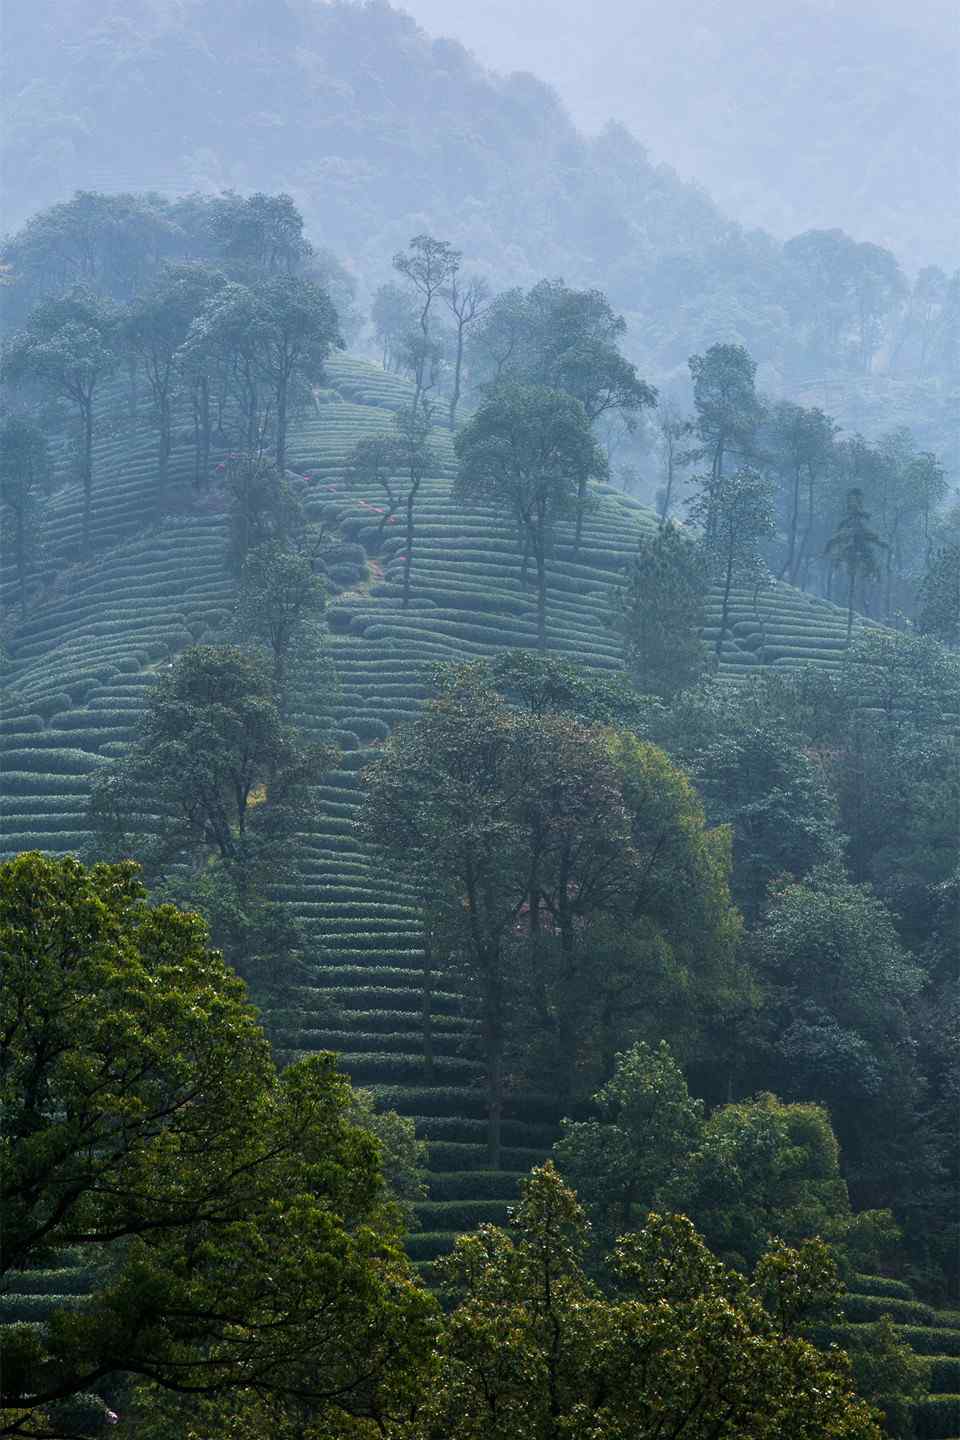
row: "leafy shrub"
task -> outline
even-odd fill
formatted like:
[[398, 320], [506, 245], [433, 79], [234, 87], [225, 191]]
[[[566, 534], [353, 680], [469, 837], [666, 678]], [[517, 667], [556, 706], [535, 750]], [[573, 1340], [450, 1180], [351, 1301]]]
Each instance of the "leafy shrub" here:
[[96, 1271], [91, 1268], [77, 1268], [40, 1269], [10, 1273], [5, 1278], [6, 1293], [10, 1295], [38, 1296], [83, 1295], [89, 1292], [96, 1280]]
[[960, 1330], [956, 1330], [939, 1327], [903, 1324], [896, 1326], [900, 1337], [908, 1342], [917, 1353], [929, 1355], [960, 1356]]
[[960, 1394], [929, 1396], [917, 1403], [914, 1409], [913, 1421], [917, 1440], [946, 1440], [960, 1434]]
[[886, 1296], [899, 1299], [911, 1300], [915, 1298], [911, 1287], [906, 1282], [887, 1277], [859, 1274], [851, 1276], [850, 1289], [852, 1293], [865, 1296]]
[[44, 1321], [54, 1309], [76, 1309], [86, 1302], [87, 1297], [83, 1295], [67, 1294], [9, 1294], [0, 1297], [0, 1322], [7, 1323], [14, 1321]]
[[369, 741], [387, 739], [390, 733], [389, 725], [382, 719], [374, 716], [351, 716], [346, 718], [345, 724], [359, 739]]
[[500, 1200], [472, 1199], [468, 1200], [416, 1202], [415, 1211], [422, 1226], [435, 1232], [439, 1230], [470, 1231], [485, 1223], [506, 1224], [508, 1202]]
[[432, 1233], [421, 1231], [406, 1237], [406, 1250], [411, 1259], [423, 1261], [432, 1260], [446, 1253], [452, 1248], [453, 1236], [451, 1232]]
[[0, 722], [0, 733], [7, 735], [26, 735], [42, 730], [45, 722], [39, 713], [30, 714], [3, 718]]
[[513, 1204], [518, 1198], [518, 1188], [517, 1177], [507, 1172], [476, 1169], [456, 1171], [449, 1174], [431, 1174], [429, 1181], [430, 1200], [435, 1201], [458, 1201], [469, 1199], [499, 1201]]
[[[424, 1061], [421, 1054], [359, 1053], [346, 1052], [342, 1055], [341, 1066], [358, 1083], [393, 1084], [404, 1077], [415, 1082], [424, 1076]], [[482, 1067], [478, 1064], [462, 1058], [438, 1056], [434, 1062], [434, 1074], [440, 1078], [468, 1083], [482, 1074]]]
[[928, 1376], [927, 1385], [929, 1390], [935, 1393], [944, 1393], [954, 1395], [960, 1394], [960, 1355], [954, 1356], [932, 1356], [928, 1362]]
[[[3, 756], [3, 789], [6, 796], [22, 796], [35, 794], [60, 796], [66, 790], [70, 777], [33, 771], [7, 769], [9, 757]], [[78, 789], [75, 794], [86, 799], [86, 789]], [[86, 757], [93, 762], [96, 757]]]
[[70, 695], [64, 692], [56, 692], [44, 696], [32, 702], [34, 710], [44, 719], [49, 719], [54, 715], [69, 709], [72, 703]]
[[90, 773], [96, 766], [105, 762], [81, 749], [54, 748], [38, 750], [10, 750], [3, 756], [4, 770], [10, 769], [25, 773], [35, 772], [50, 776], [53, 772], [82, 775]]
[[879, 1320], [885, 1315], [889, 1315], [894, 1321], [919, 1326], [933, 1326], [935, 1317], [933, 1309], [919, 1301], [872, 1295], [848, 1294], [843, 1297], [841, 1304], [845, 1318], [854, 1322], [867, 1323]]

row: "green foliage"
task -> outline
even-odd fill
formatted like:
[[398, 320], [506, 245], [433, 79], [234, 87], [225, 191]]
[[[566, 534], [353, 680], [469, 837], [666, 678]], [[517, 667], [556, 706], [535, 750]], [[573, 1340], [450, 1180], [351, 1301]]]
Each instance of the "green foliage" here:
[[182, 353], [193, 322], [206, 305], [226, 283], [226, 276], [216, 269], [196, 264], [162, 266], [149, 289], [132, 299], [121, 319], [121, 339], [135, 368], [142, 365], [151, 392], [158, 434], [156, 511], [161, 512], [168, 479], [173, 445], [174, 408], [186, 381], [190, 389], [197, 449], [194, 482], [206, 481], [209, 467], [212, 422], [209, 411], [209, 380], [205, 372], [192, 366]]
[[615, 624], [623, 638], [626, 666], [633, 681], [643, 693], [669, 697], [697, 682], [705, 672], [706, 659], [700, 633], [705, 622], [705, 603], [708, 586], [700, 551], [675, 524], [662, 524], [655, 536], [642, 538], [628, 571], [626, 583], [614, 594]]
[[1, 1404], [37, 1415], [52, 1400], [90, 1391], [107, 1375], [139, 1376], [176, 1391], [294, 1398], [336, 1425], [348, 1414], [370, 1415], [408, 1394], [433, 1326], [433, 1305], [413, 1284], [398, 1247], [395, 1214], [386, 1200], [376, 1141], [353, 1122], [351, 1091], [328, 1057], [295, 1065], [278, 1077], [242, 986], [207, 948], [200, 919], [165, 906], [148, 908], [133, 865], [95, 867], [25, 855], [0, 870], [0, 954], [3, 960], [4, 1094], [4, 1265], [16, 1269], [80, 1246], [103, 1266], [95, 1292], [80, 1309], [54, 1311], [48, 1329], [6, 1332]]
[[17, 577], [21, 615], [26, 611], [28, 573], [36, 563], [42, 543], [41, 526], [42, 502], [50, 480], [49, 448], [42, 430], [32, 420], [9, 414], [0, 425], [0, 500], [11, 518], [8, 522], [12, 531], [12, 546]]
[[787, 885], [773, 900], [756, 939], [760, 961], [777, 990], [770, 1011], [773, 1047], [781, 1062], [776, 1070], [787, 1094], [814, 1098], [829, 1105], [859, 1194], [869, 1202], [877, 1193], [906, 1197], [932, 1163], [929, 1138], [914, 1113], [918, 1083], [908, 1023], [909, 1007], [923, 985], [922, 973], [900, 944], [891, 916], [866, 887], [853, 886], [837, 868], [819, 868], [804, 883]]
[[948, 542], [940, 547], [930, 556], [920, 589], [920, 608], [917, 624], [921, 633], [930, 635], [955, 648], [960, 644], [960, 542]]
[[812, 1104], [784, 1104], [768, 1094], [751, 1101], [727, 1105], [714, 1112], [705, 1123], [700, 1148], [693, 1157], [684, 1193], [685, 1203], [713, 1250], [737, 1264], [753, 1263], [775, 1238], [791, 1245], [813, 1236], [841, 1239], [850, 1213], [847, 1191], [839, 1171], [839, 1149], [826, 1110]]
[[288, 545], [302, 537], [306, 523], [301, 494], [285, 478], [275, 466], [261, 455], [243, 452], [229, 456], [224, 465], [224, 483], [228, 499], [229, 522], [228, 565], [239, 576], [251, 550], [273, 541]]
[[702, 528], [705, 568], [710, 581], [721, 588], [721, 611], [716, 643], [716, 656], [720, 658], [728, 627], [731, 596], [735, 585], [750, 585], [755, 591], [768, 581], [768, 573], [763, 554], [764, 541], [774, 532], [773, 482], [756, 469], [743, 466], [731, 474], [721, 472], [699, 480], [700, 492], [688, 507], [690, 519]]
[[283, 711], [286, 707], [290, 664], [298, 652], [317, 639], [317, 625], [324, 609], [324, 588], [322, 580], [315, 574], [313, 558], [307, 553], [290, 548], [279, 537], [248, 549], [240, 578], [240, 589], [235, 622], [241, 638], [266, 642], [272, 657], [272, 678], [277, 701]]
[[839, 1166], [839, 1150], [826, 1110], [810, 1104], [784, 1104], [771, 1095], [720, 1107], [705, 1119], [701, 1102], [691, 1097], [682, 1071], [664, 1042], [656, 1051], [643, 1043], [618, 1056], [613, 1077], [594, 1097], [597, 1119], [564, 1123], [563, 1136], [553, 1150], [563, 1175], [576, 1184], [595, 1226], [602, 1256], [617, 1232], [637, 1229], [650, 1209], [681, 1208], [691, 1216], [715, 1253], [739, 1267], [752, 1265], [775, 1240], [792, 1245], [819, 1235], [842, 1247], [862, 1217], [852, 1217]]
[[532, 385], [565, 392], [581, 401], [591, 423], [610, 410], [621, 412], [632, 429], [639, 411], [656, 403], [656, 391], [639, 378], [635, 367], [620, 354], [618, 347], [627, 327], [623, 317], [616, 314], [606, 296], [598, 289], [574, 290], [559, 281], [542, 280], [526, 294], [512, 289], [497, 297], [483, 316], [470, 350], [476, 382], [489, 391], [504, 384]]
[[[489, 674], [496, 689], [512, 702], [519, 704], [536, 714], [551, 712], [568, 714], [585, 724], [631, 729], [645, 713], [647, 705], [627, 679], [617, 675], [600, 674], [577, 662], [544, 656], [535, 651], [511, 650], [494, 658], [489, 665]], [[437, 676], [438, 683], [443, 683], [441, 670]]]
[[863, 492], [857, 486], [848, 491], [845, 514], [838, 524], [837, 531], [827, 544], [827, 551], [835, 566], [841, 566], [846, 570], [848, 581], [847, 612], [847, 645], [851, 640], [857, 581], [879, 578], [880, 570], [877, 550], [889, 550], [887, 542], [869, 527], [870, 515], [864, 509]]
[[[755, 433], [762, 415], [762, 404], [755, 390], [756, 363], [741, 344], [713, 344], [703, 355], [691, 356], [688, 363], [692, 382], [697, 431], [701, 442], [700, 453], [693, 458], [708, 460], [711, 484], [716, 485], [727, 470], [729, 460], [737, 459], [742, 467], [753, 459]], [[714, 527], [709, 523], [704, 527], [709, 535]]]
[[517, 526], [526, 554], [533, 554], [537, 573], [538, 617], [538, 647], [547, 650], [547, 599], [546, 560], [552, 549], [555, 522], [581, 504], [587, 480], [605, 476], [607, 464], [591, 432], [589, 418], [580, 401], [568, 395], [539, 386], [511, 384], [496, 390], [456, 437], [455, 446], [460, 467], [455, 492], [465, 500], [487, 500], [508, 511]]
[[74, 407], [80, 423], [81, 478], [83, 486], [82, 547], [85, 554], [90, 547], [93, 475], [94, 403], [101, 383], [115, 367], [117, 353], [116, 320], [114, 309], [91, 289], [77, 285], [67, 293], [40, 302], [29, 314], [25, 328], [10, 339], [3, 352], [2, 373], [4, 380], [15, 384], [35, 384]]
[[185, 849], [190, 854], [208, 847], [225, 861], [243, 861], [248, 845], [284, 843], [309, 803], [307, 788], [332, 761], [332, 753], [324, 746], [302, 747], [282, 723], [273, 698], [269, 672], [260, 659], [232, 647], [195, 646], [185, 651], [153, 691], [141, 738], [122, 764], [105, 776], [92, 801], [92, 819], [108, 833], [141, 838], [138, 845], [158, 866]]
[[914, 1430], [918, 1440], [944, 1440], [955, 1435], [960, 1424], [960, 1394], [928, 1396], [918, 1402], [914, 1410], [913, 1419]]
[[588, 1210], [601, 1241], [608, 1245], [616, 1235], [634, 1229], [650, 1210], [662, 1209], [699, 1143], [703, 1127], [703, 1104], [689, 1095], [682, 1071], [664, 1041], [656, 1051], [642, 1041], [618, 1057], [613, 1077], [593, 1097], [600, 1118], [588, 1121], [564, 1121], [562, 1138], [553, 1149], [558, 1168]]
[[350, 1117], [353, 1123], [376, 1138], [380, 1145], [380, 1161], [385, 1180], [395, 1199], [402, 1207], [405, 1223], [409, 1226], [413, 1221], [412, 1202], [422, 1200], [427, 1194], [425, 1171], [427, 1154], [427, 1143], [417, 1138], [414, 1121], [393, 1111], [378, 1108], [373, 1092], [357, 1088], [352, 1094]]
[[[635, 1014], [671, 1009], [664, 990], [681, 1009], [679, 992], [696, 972], [702, 988], [696, 1008], [685, 1004], [687, 1026], [695, 1029], [700, 1008], [721, 1007], [744, 987], [733, 958], [740, 925], [729, 901], [727, 836], [707, 830], [689, 782], [654, 748], [625, 735], [585, 726], [562, 714], [512, 708], [495, 693], [484, 667], [463, 667], [448, 676], [441, 694], [414, 727], [389, 742], [369, 773], [363, 832], [379, 846], [402, 858], [423, 897], [445, 966], [462, 965], [479, 989], [491, 1124], [491, 1164], [500, 1109], [504, 1045], [511, 1027], [525, 1049], [532, 1035], [559, 1093], [569, 1094], [580, 1065], [592, 1070], [591, 1048], [612, 1054]], [[673, 970], [684, 978], [664, 984], [656, 972]], [[608, 963], [597, 966], [597, 943], [607, 945]], [[523, 998], [509, 1004], [519, 978]], [[616, 946], [625, 929], [632, 943]], [[602, 938], [594, 922], [608, 926]]]
[[581, 1264], [587, 1238], [583, 1213], [551, 1165], [532, 1172], [510, 1235], [489, 1225], [463, 1239], [438, 1267], [454, 1305], [441, 1341], [439, 1382], [427, 1410], [422, 1434], [457, 1437], [542, 1437], [584, 1431], [598, 1440], [680, 1426], [692, 1437], [753, 1435], [758, 1440], [880, 1436], [870, 1409], [854, 1399], [847, 1370], [839, 1355], [824, 1356], [783, 1328], [758, 1297], [769, 1292], [773, 1265], [779, 1267], [779, 1308], [784, 1315], [835, 1293], [821, 1255], [782, 1251], [761, 1262], [753, 1289], [710, 1258], [688, 1220], [651, 1216], [645, 1231], [624, 1244], [618, 1256], [621, 1293], [607, 1299], [587, 1280]]

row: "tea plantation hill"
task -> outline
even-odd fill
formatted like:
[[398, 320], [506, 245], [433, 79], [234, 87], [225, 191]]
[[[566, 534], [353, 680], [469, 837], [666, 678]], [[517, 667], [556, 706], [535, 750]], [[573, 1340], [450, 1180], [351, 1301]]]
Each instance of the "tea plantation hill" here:
[[[431, 1185], [408, 1248], [421, 1266], [449, 1247], [454, 1234], [483, 1220], [502, 1221], [522, 1174], [550, 1148], [559, 1118], [550, 1096], [528, 1096], [506, 1108], [504, 1172], [484, 1170], [481, 1067], [468, 1051], [473, 1018], [453, 987], [434, 994], [434, 1072], [427, 1078], [420, 1040], [421, 930], [410, 888], [363, 848], [353, 827], [361, 797], [358, 774], [393, 727], [415, 716], [426, 695], [430, 664], [535, 644], [534, 595], [522, 589], [514, 531], [501, 514], [452, 503], [452, 437], [436, 431], [437, 472], [424, 485], [418, 508], [411, 605], [400, 610], [403, 541], [389, 525], [377, 547], [380, 492], [346, 491], [344, 461], [358, 438], [387, 429], [409, 392], [405, 382], [361, 361], [339, 356], [328, 364], [328, 388], [294, 427], [289, 446], [290, 466], [310, 477], [310, 509], [342, 539], [330, 570], [338, 589], [329, 606], [328, 669], [307, 681], [292, 706], [298, 724], [338, 741], [342, 758], [318, 790], [318, 818], [278, 891], [313, 937], [320, 957], [311, 985], [300, 996], [299, 1022], [279, 1037], [286, 1050], [337, 1049], [350, 1076], [415, 1121], [428, 1146]], [[10, 634], [2, 713], [1, 851], [70, 852], [86, 845], [84, 811], [91, 775], [129, 744], [157, 676], [187, 644], [219, 639], [234, 602], [234, 585], [224, 569], [225, 522], [216, 494], [149, 525], [156, 452], [145, 413], [131, 418], [120, 388], [111, 394], [96, 457], [93, 561], [76, 563], [80, 518], [79, 487], [66, 481], [52, 499], [44, 564], [28, 614]], [[604, 619], [608, 594], [641, 533], [656, 523], [648, 509], [602, 486], [578, 557], [563, 527], [549, 571], [551, 649], [601, 671], [620, 668], [618, 646]], [[782, 585], [760, 595], [738, 594], [720, 674], [732, 683], [758, 666], [839, 665], [846, 626], [843, 612]], [[851, 1325], [891, 1312], [920, 1352], [931, 1355], [931, 1391], [960, 1393], [960, 1315], [936, 1315], [895, 1282], [865, 1276], [845, 1303]], [[20, 1276], [0, 1303], [0, 1319], [28, 1319], [46, 1312], [54, 1295], [83, 1294], [84, 1271], [69, 1268]], [[923, 1409], [927, 1435], [960, 1434], [946, 1399], [929, 1399]], [[192, 458], [185, 435], [171, 465], [171, 492], [189, 496]]]

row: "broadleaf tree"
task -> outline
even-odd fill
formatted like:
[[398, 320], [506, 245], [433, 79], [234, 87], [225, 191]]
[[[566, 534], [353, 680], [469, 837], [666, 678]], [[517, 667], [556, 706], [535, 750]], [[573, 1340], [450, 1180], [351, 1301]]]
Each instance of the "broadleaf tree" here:
[[118, 358], [115, 309], [92, 290], [77, 286], [66, 294], [40, 302], [31, 312], [24, 329], [13, 336], [3, 352], [2, 373], [5, 381], [35, 383], [74, 407], [80, 424], [80, 472], [82, 489], [81, 546], [84, 555], [90, 551], [94, 468], [93, 450], [96, 419], [96, 401], [102, 382], [113, 372]]
[[504, 385], [479, 408], [455, 438], [459, 468], [455, 492], [461, 499], [491, 502], [507, 510], [516, 524], [525, 548], [533, 554], [537, 579], [537, 644], [542, 651], [547, 650], [547, 560], [552, 548], [556, 520], [575, 513], [582, 487], [590, 479], [606, 476], [606, 460], [594, 437], [584, 406], [568, 394], [534, 385]]
[[42, 541], [41, 517], [43, 500], [50, 476], [50, 459], [46, 438], [38, 425], [23, 416], [9, 415], [0, 424], [0, 498], [12, 517], [12, 542], [21, 616], [26, 612], [28, 574], [38, 555]]
[[377, 1140], [357, 1125], [357, 1101], [328, 1054], [294, 1064], [279, 1075], [243, 986], [208, 943], [200, 917], [148, 901], [133, 864], [84, 866], [32, 853], [0, 866], [0, 1019], [4, 1036], [0, 1073], [4, 1110], [2, 1202], [4, 1274], [63, 1263], [65, 1251], [83, 1255], [92, 1292], [82, 1309], [54, 1305], [46, 1325], [6, 1327], [0, 1391], [0, 1433], [13, 1437], [88, 1434], [71, 1422], [88, 1396], [120, 1394], [137, 1379], [189, 1405], [198, 1397], [243, 1410], [250, 1401], [295, 1412], [327, 1433], [378, 1434], [386, 1416], [399, 1422], [418, 1398], [436, 1326], [436, 1303], [414, 1279], [402, 1251], [400, 1218], [381, 1175]]

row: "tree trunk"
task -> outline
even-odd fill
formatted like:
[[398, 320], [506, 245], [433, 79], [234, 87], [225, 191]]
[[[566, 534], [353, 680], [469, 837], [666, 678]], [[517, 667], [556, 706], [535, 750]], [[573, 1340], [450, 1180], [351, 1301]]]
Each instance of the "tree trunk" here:
[[851, 566], [850, 571], [848, 594], [846, 642], [846, 647], [849, 648], [851, 640], [854, 610], [855, 587], [857, 574], [855, 566]]
[[544, 547], [542, 533], [538, 532], [533, 541], [537, 573], [537, 647], [542, 654], [547, 652], [547, 628], [546, 623], [547, 601], [547, 589]]
[[501, 1164], [501, 1149], [503, 1094], [503, 1044], [502, 1001], [499, 979], [487, 978], [482, 1031], [487, 1070], [487, 1156], [490, 1169], [499, 1169]]
[[461, 383], [463, 348], [463, 325], [458, 325], [458, 331], [453, 390], [449, 407], [449, 421], [451, 432], [455, 427], [455, 419], [461, 391]]
[[127, 396], [128, 416], [131, 421], [136, 421], [138, 406], [138, 360], [136, 354], [130, 353], [127, 358], [127, 375], [128, 381]]
[[93, 468], [93, 404], [91, 395], [83, 407], [82, 475], [83, 491], [82, 528], [81, 544], [83, 556], [89, 556], [91, 545], [92, 492]]
[[402, 597], [402, 609], [408, 608], [410, 596], [410, 590], [414, 533], [414, 507], [416, 491], [412, 488], [408, 493], [406, 503], [406, 531]]
[[526, 527], [522, 527], [520, 539], [521, 547], [521, 586], [526, 586], [529, 572], [530, 546], [529, 534]]
[[206, 376], [201, 376], [199, 384], [200, 425], [200, 443], [198, 461], [200, 471], [199, 480], [205, 489], [209, 481], [212, 434], [212, 426], [209, 391], [209, 383]]
[[274, 646], [273, 671], [272, 678], [277, 707], [282, 719], [286, 717], [287, 705], [287, 655], [288, 645], [285, 641]]
[[715, 649], [718, 664], [721, 659], [723, 641], [726, 633], [729, 610], [729, 603], [734, 567], [732, 546], [728, 553], [725, 577], [720, 626]]
[[423, 982], [421, 1004], [421, 1026], [424, 1061], [424, 1083], [431, 1086], [434, 1081], [434, 1043], [432, 1021], [432, 983], [433, 979], [431, 935], [426, 928], [424, 936]]
[[564, 873], [561, 883], [558, 921], [560, 932], [561, 966], [561, 981], [557, 1019], [558, 1054], [560, 1062], [557, 1089], [561, 1107], [566, 1107], [572, 1091], [576, 1060], [577, 1018], [571, 1008], [571, 993], [576, 969], [574, 956], [575, 944], [573, 921], [565, 896], [568, 883]]
[[158, 481], [155, 502], [156, 513], [159, 518], [163, 511], [169, 479], [169, 467], [172, 448], [172, 418], [169, 394], [163, 394], [158, 403], [159, 421]]
[[800, 494], [800, 471], [798, 466], [795, 470], [788, 541], [788, 550], [786, 559], [778, 578], [782, 581], [786, 575], [790, 577], [790, 582], [794, 583], [796, 553], [799, 516]]
[[288, 383], [284, 377], [277, 386], [276, 399], [277, 410], [276, 425], [276, 464], [281, 480], [284, 476], [286, 461], [287, 420]]
[[578, 483], [577, 506], [577, 513], [575, 530], [574, 559], [578, 558], [581, 544], [583, 521], [586, 498], [587, 483], [585, 479], [581, 479]]
[[25, 507], [22, 502], [16, 509], [16, 560], [21, 618], [26, 614], [26, 514]]
[[672, 439], [668, 438], [667, 461], [667, 472], [666, 483], [660, 517], [661, 523], [665, 522], [669, 514], [673, 491], [675, 465], [674, 458], [674, 445]]

